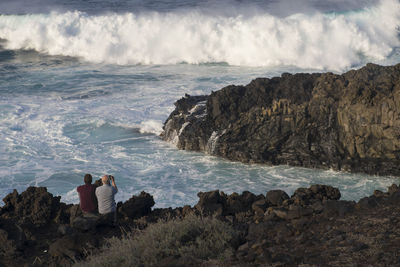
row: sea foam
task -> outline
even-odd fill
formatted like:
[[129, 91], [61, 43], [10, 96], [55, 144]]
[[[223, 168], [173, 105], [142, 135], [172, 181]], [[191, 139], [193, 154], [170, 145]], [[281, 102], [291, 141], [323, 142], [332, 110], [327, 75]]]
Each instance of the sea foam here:
[[135, 64], [175, 64], [182, 63], [197, 64], [215, 62], [222, 62], [239, 66], [294, 66], [306, 68], [341, 71], [353, 66], [357, 66], [366, 62], [383, 60], [391, 54], [394, 48], [399, 46], [398, 29], [400, 22], [400, 3], [396, 0], [382, 0], [377, 5], [353, 12], [341, 13], [327, 13], [315, 12], [308, 14], [295, 14], [285, 17], [280, 17], [258, 11], [252, 15], [220, 16], [194, 10], [185, 12], [181, 11], [162, 13], [157, 12], [93, 15], [77, 11], [73, 12], [24, 15], [0, 15], [0, 38], [7, 40], [6, 47], [10, 49], [31, 49], [52, 55], [60, 55], [78, 57], [90, 62], [126, 65]]

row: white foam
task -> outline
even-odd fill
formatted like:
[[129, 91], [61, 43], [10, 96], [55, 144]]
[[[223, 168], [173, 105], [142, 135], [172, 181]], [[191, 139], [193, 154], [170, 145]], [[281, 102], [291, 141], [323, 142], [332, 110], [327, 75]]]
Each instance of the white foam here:
[[62, 197], [62, 201], [66, 202], [67, 203], [75, 203], [75, 204], [79, 203], [79, 196], [76, 190], [76, 188], [73, 188], [64, 195]]
[[219, 136], [217, 131], [213, 131], [207, 143], [208, 153], [213, 154], [215, 150], [216, 145], [220, 135]]
[[53, 55], [61, 55], [79, 57], [92, 62], [103, 62], [115, 64], [175, 64], [183, 62], [194, 64], [210, 62], [225, 62], [232, 65], [249, 66], [268, 66], [291, 65], [303, 68], [341, 70], [370, 61], [384, 60], [392, 52], [394, 47], [399, 46], [398, 29], [400, 22], [400, 3], [396, 0], [381, 0], [376, 6], [345, 14], [325, 14], [316, 12], [311, 14], [296, 14], [281, 18], [259, 11], [253, 15], [221, 16], [192, 11], [177, 11], [168, 13], [114, 14], [91, 16], [81, 12], [53, 13], [42, 15], [12, 15], [0, 16], [0, 38], [7, 39], [7, 48], [12, 49], [32, 49]]
[[180, 136], [188, 125], [191, 123], [189, 122], [185, 122], [181, 127], [179, 131], [178, 136]]
[[140, 133], [149, 133], [157, 135], [160, 135], [162, 131], [163, 124], [161, 121], [155, 120], [147, 120], [140, 123]]

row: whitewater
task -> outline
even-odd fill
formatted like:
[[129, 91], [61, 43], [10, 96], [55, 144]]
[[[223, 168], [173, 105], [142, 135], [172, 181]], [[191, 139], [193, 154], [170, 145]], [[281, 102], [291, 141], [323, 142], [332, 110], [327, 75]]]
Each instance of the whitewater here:
[[61, 196], [64, 202], [75, 203], [79, 202], [75, 187], [82, 184], [84, 173], [91, 173], [96, 179], [105, 173], [114, 175], [119, 189], [116, 200], [125, 200], [143, 190], [154, 195], [157, 207], [173, 207], [197, 203], [197, 192], [219, 189], [227, 193], [249, 191], [260, 194], [272, 189], [281, 189], [291, 194], [295, 189], [317, 183], [333, 185], [341, 190], [343, 199], [357, 200], [400, 180], [396, 177], [382, 177], [282, 166], [251, 165], [228, 161], [200, 153], [181, 151], [159, 139], [163, 123], [174, 108], [173, 103], [186, 94], [195, 95], [208, 94], [230, 84], [248, 84], [253, 78], [279, 76], [284, 72], [341, 72], [360, 67], [369, 62], [386, 65], [400, 63], [399, 37], [400, 3], [396, 0], [366, 1], [239, 1], [78, 1], [13, 1], [5, 0], [0, 7], [0, 199], [16, 188], [20, 193], [29, 186], [46, 186], [51, 193]]

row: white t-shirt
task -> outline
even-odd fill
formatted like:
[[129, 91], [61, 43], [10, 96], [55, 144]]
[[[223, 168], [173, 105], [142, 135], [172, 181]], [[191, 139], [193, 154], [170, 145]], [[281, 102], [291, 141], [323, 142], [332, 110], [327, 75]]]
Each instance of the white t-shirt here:
[[116, 204], [114, 198], [115, 194], [118, 192], [117, 188], [107, 184], [103, 184], [102, 186], [98, 187], [97, 187], [95, 192], [98, 202], [98, 209], [100, 214], [106, 214], [112, 212], [116, 210]]

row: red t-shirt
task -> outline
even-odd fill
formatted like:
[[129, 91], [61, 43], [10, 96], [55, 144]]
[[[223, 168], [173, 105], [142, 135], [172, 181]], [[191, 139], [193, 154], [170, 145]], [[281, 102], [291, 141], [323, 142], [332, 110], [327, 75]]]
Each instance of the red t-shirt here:
[[84, 212], [95, 212], [97, 208], [96, 201], [95, 192], [96, 186], [92, 184], [86, 184], [77, 187], [77, 192], [79, 193], [80, 203], [81, 210]]

